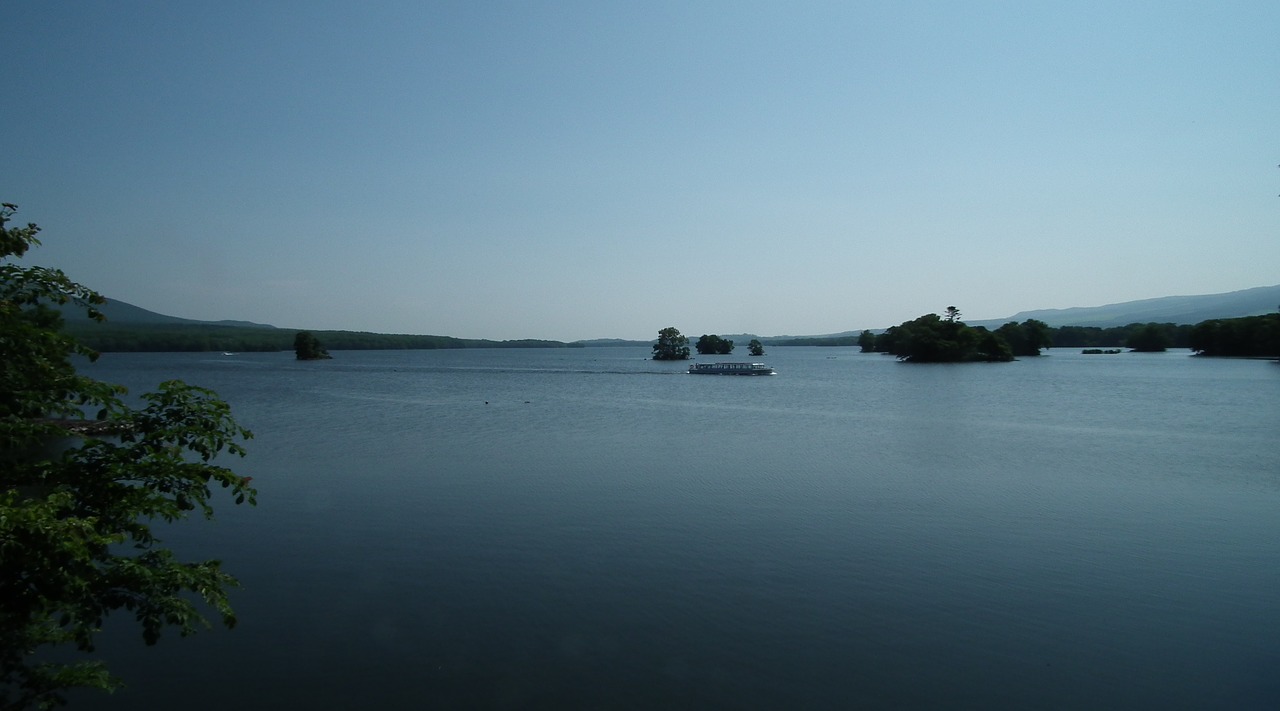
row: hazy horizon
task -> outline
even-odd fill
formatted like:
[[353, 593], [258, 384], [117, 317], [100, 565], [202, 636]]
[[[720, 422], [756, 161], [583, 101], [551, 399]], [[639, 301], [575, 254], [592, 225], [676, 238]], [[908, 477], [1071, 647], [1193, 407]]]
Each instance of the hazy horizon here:
[[686, 333], [820, 334], [889, 326], [955, 304], [969, 321], [996, 319], [1027, 310], [1098, 305], [1184, 294], [1213, 294], [1275, 284], [1280, 256], [1280, 185], [1273, 119], [1280, 113], [1280, 6], [1266, 2], [1081, 4], [811, 3], [381, 3], [374, 6], [338, 1], [59, 5], [22, 1], [6, 11], [7, 110], [0, 114], [10, 178], [0, 199], [20, 205], [16, 223], [40, 223], [45, 244], [25, 260], [62, 269], [88, 287], [148, 310], [199, 320], [231, 319], [298, 327], [504, 339], [647, 339], [669, 324]]
[[[1257, 290], [1272, 290], [1280, 288], [1278, 284], [1254, 287], [1218, 294], [1175, 294], [1112, 304], [1097, 304], [1066, 307], [1042, 307], [1021, 309], [1017, 312], [989, 319], [975, 319], [963, 316], [965, 323], [997, 322], [1030, 317], [1046, 317], [1044, 312], [1070, 312], [1118, 307], [1181, 299], [1224, 296]], [[880, 325], [865, 325], [828, 331], [807, 333], [793, 332], [765, 333], [749, 332], [734, 332], [712, 329], [700, 333], [716, 333], [722, 336], [755, 336], [768, 339], [825, 337], [857, 333], [864, 330], [881, 331], [899, 323]], [[337, 327], [320, 329], [304, 324], [276, 324], [250, 321], [243, 319], [230, 318], [211, 321], [197, 320], [208, 323], [234, 322], [239, 323], [248, 323], [285, 330], [326, 330], [352, 332], [363, 330]], [[585, 342], [606, 341], [653, 342], [657, 339], [656, 331], [653, 336], [628, 338], [589, 336], [562, 342]], [[508, 339], [477, 336], [474, 339], [495, 341], [512, 340], [560, 340], [533, 336], [522, 339]], [[448, 333], [397, 332], [389, 335], [422, 335], [448, 337], [456, 337]], [[161, 316], [181, 318], [189, 318], [183, 315], [150, 309], [144, 309]], [[118, 301], [135, 308], [144, 308], [137, 305], [107, 297], [108, 303]], [[681, 330], [682, 334], [695, 338], [699, 335]], [[941, 314], [943, 309], [927, 312]], [[116, 319], [108, 315], [108, 322]], [[1070, 325], [1054, 323], [1050, 326]]]

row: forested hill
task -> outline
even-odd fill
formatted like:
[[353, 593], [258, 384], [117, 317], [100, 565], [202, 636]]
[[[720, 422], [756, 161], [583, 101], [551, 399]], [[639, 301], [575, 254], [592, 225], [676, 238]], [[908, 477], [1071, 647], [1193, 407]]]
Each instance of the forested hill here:
[[[249, 328], [274, 329], [274, 326], [246, 321], [231, 320], [213, 321], [204, 321], [170, 316], [151, 311], [122, 301], [108, 299], [107, 303], [98, 308], [110, 323], [120, 325], [155, 325], [159, 324], [199, 326], [229, 326]], [[70, 323], [91, 322], [86, 313], [82, 308], [66, 307], [62, 309], [64, 320]]]
[[[100, 309], [108, 319], [104, 324], [88, 319], [83, 309], [68, 307], [62, 310], [67, 330], [87, 346], [102, 352], [160, 351], [222, 351], [239, 352], [292, 350], [298, 329], [287, 329], [245, 321], [203, 321], [163, 315], [117, 300], [110, 300]], [[323, 347], [332, 350], [374, 350], [532, 347], [570, 347], [564, 342], [534, 339], [497, 341], [481, 339], [463, 339], [445, 336], [405, 334], [385, 334], [351, 331], [311, 330]]]

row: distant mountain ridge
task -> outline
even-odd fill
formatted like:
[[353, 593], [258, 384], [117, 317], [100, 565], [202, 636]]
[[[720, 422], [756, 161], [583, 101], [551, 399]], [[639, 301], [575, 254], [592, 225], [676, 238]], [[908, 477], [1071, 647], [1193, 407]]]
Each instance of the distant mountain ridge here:
[[[964, 319], [969, 326], [982, 326], [993, 329], [1010, 322], [1021, 322], [1031, 318], [1043, 321], [1050, 327], [1077, 326], [1108, 328], [1136, 323], [1167, 323], [1193, 325], [1207, 320], [1248, 317], [1280, 311], [1280, 284], [1215, 294], [1160, 297], [1091, 307], [1077, 307], [1023, 311], [1006, 318], [981, 320]], [[816, 336], [795, 337], [787, 336], [761, 338], [765, 343], [785, 340], [828, 339], [856, 337], [862, 330], [854, 330]], [[868, 329], [875, 332], [882, 331], [888, 326]]]
[[[1007, 318], [974, 321], [966, 320], [969, 325], [994, 328], [1011, 321], [1040, 320], [1052, 327], [1069, 326], [1095, 326], [1103, 328], [1150, 322], [1182, 324], [1193, 324], [1212, 319], [1235, 318], [1273, 313], [1280, 308], [1280, 284], [1217, 294], [1161, 297], [1098, 306], [1023, 311]], [[271, 325], [235, 320], [205, 321], [165, 315], [110, 298], [102, 309], [110, 324], [117, 326], [156, 325], [221, 326], [262, 329], [277, 329]], [[856, 337], [863, 329], [811, 336], [761, 336], [754, 334], [717, 334], [743, 346], [753, 337], [766, 343], [807, 339], [830, 339]], [[588, 339], [573, 342], [581, 346], [646, 345], [652, 341], [618, 339]], [[63, 309], [67, 321], [84, 321], [88, 318], [78, 309]], [[685, 334], [695, 341], [699, 334]], [[882, 330], [889, 325], [869, 330]]]
[[1052, 327], [1069, 326], [1087, 326], [1110, 327], [1149, 322], [1183, 324], [1193, 324], [1212, 319], [1247, 317], [1273, 313], [1280, 309], [1280, 285], [1253, 288], [1218, 294], [1164, 297], [1132, 301], [1094, 307], [1077, 307], [1062, 309], [1049, 309], [1020, 312], [1007, 319], [990, 322], [970, 322], [970, 326], [993, 323], [998, 326], [1011, 321], [1040, 320]]
[[[203, 321], [160, 314], [119, 300], [107, 299], [107, 303], [98, 308], [106, 317], [108, 323], [115, 325], [192, 325], [207, 326], [212, 325], [251, 328], [274, 329], [276, 326], [238, 320]], [[62, 309], [64, 319], [70, 322], [89, 321], [88, 317], [83, 309], [67, 307]]]

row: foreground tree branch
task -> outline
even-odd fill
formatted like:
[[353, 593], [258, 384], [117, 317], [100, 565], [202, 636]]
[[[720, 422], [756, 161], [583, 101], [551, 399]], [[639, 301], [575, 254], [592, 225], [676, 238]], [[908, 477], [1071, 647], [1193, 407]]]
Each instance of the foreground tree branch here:
[[[108, 614], [125, 611], [134, 617], [147, 644], [155, 644], [167, 627], [184, 636], [210, 624], [201, 610], [209, 607], [228, 628], [236, 621], [226, 592], [237, 584], [217, 560], [184, 563], [161, 544], [152, 522], [175, 522], [195, 511], [210, 519], [214, 489], [225, 489], [235, 503], [256, 503], [250, 480], [212, 462], [219, 454], [245, 455], [243, 443], [253, 436], [232, 419], [229, 406], [212, 392], [177, 381], [164, 382], [135, 409], [123, 402], [124, 389], [82, 376], [73, 367], [71, 356], [98, 357], [61, 331], [62, 318], [55, 306], [78, 305], [97, 321], [104, 298], [55, 270], [12, 263], [39, 243], [37, 226], [6, 228], [17, 207], [6, 203], [0, 210], [0, 709], [48, 708], [65, 703], [64, 691], [78, 686], [112, 690], [120, 685], [101, 660], [93, 658], [94, 640]], [[46, 660], [48, 650], [67, 647], [86, 653], [80, 661], [65, 663]]]

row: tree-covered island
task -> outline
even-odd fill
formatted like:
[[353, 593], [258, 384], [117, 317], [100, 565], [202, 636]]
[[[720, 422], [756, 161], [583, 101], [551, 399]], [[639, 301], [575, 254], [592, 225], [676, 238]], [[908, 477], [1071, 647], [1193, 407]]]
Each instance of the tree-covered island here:
[[731, 353], [734, 347], [734, 341], [722, 338], [714, 334], [709, 335], [705, 334], [700, 337], [695, 346], [698, 353], [704, 355], [718, 354], [719, 355], [727, 355]]
[[859, 337], [859, 344], [864, 352], [871, 350], [892, 354], [902, 361], [917, 363], [1006, 362], [1022, 356], [1039, 356], [1041, 348], [1052, 346], [1050, 330], [1043, 322], [1032, 319], [1019, 323], [1011, 322], [994, 331], [981, 326], [971, 327], [961, 321], [959, 308], [951, 306], [946, 309], [945, 316], [927, 314], [888, 329], [877, 337], [865, 330]]
[[301, 331], [296, 334], [294, 342], [295, 355], [297, 360], [322, 360], [331, 358], [330, 354], [324, 349], [315, 335], [307, 331]]
[[687, 360], [690, 356], [690, 350], [688, 346], [688, 338], [680, 333], [675, 327], [667, 327], [659, 331], [658, 340], [653, 345], [652, 360]]
[[1256, 316], [1227, 319], [1213, 319], [1199, 323], [1191, 330], [1189, 346], [1200, 355], [1219, 356], [1280, 358], [1280, 312]]

